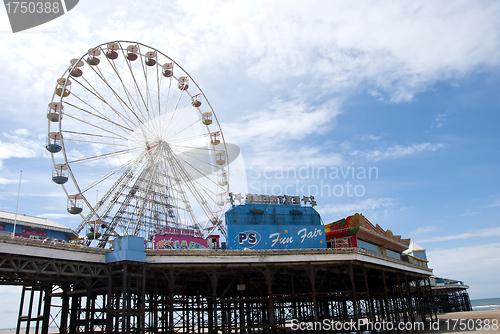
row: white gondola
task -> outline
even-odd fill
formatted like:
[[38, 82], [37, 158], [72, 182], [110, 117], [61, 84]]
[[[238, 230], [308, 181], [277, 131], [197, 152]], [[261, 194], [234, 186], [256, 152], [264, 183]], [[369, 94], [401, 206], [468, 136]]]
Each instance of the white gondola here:
[[180, 76], [178, 80], [178, 88], [181, 90], [187, 90], [189, 87], [188, 83], [189, 79], [189, 78], [185, 76]]
[[157, 54], [153, 51], [149, 51], [145, 53], [146, 59], [145, 65], [146, 64], [148, 66], [154, 66], [156, 63], [156, 59], [155, 61], [156, 55]]
[[202, 122], [204, 125], [208, 125], [212, 124], [212, 113], [210, 112], [204, 112], [202, 115]]
[[49, 152], [53, 153], [57, 153], [61, 151], [62, 147], [61, 142], [61, 136], [59, 132], [50, 132], [47, 137], [47, 141], [46, 148]]
[[72, 214], [80, 214], [83, 210], [83, 197], [80, 193], [75, 195], [69, 195], [68, 198], [67, 207], [67, 211]]
[[223, 171], [218, 171], [218, 183], [220, 186], [224, 186], [228, 185], [228, 175], [227, 171], [221, 170]]
[[57, 78], [57, 84], [55, 92], [58, 96], [66, 97], [70, 95], [71, 81], [68, 79], [63, 78], [59, 78], [58, 80]]
[[191, 101], [192, 106], [198, 108], [200, 107], [202, 103], [200, 99], [201, 99], [201, 94], [198, 94], [192, 97], [192, 103]]
[[212, 132], [210, 135], [211, 140], [211, 144], [215, 146], [216, 145], [220, 144], [220, 138], [219, 140], [220, 134], [220, 132], [216, 131], [217, 132]]
[[83, 74], [83, 70], [82, 69], [84, 65], [84, 62], [81, 60], [75, 58], [70, 61], [71, 65], [74, 66], [70, 74], [73, 77], [79, 77]]
[[68, 180], [68, 166], [65, 164], [56, 164], [52, 173], [52, 181], [58, 184], [65, 184]]
[[162, 66], [163, 70], [163, 76], [167, 77], [171, 77], [173, 74], [173, 63], [166, 63]]
[[138, 57], [137, 53], [138, 49], [139, 48], [135, 45], [130, 45], [126, 48], [127, 50], [127, 59], [130, 61], [135, 61]]
[[60, 115], [64, 107], [63, 106], [60, 102], [51, 102], [48, 104], [49, 108], [47, 114], [47, 119], [52, 122], [58, 122], [60, 118]]
[[226, 152], [224, 151], [217, 151], [216, 154], [216, 164], [219, 165], [224, 165], [226, 162]]
[[96, 48], [94, 49], [90, 49], [88, 52], [88, 56], [87, 61], [89, 65], [95, 66], [99, 64], [100, 62], [100, 57], [101, 53], [100, 49]]
[[119, 45], [115, 42], [112, 42], [107, 44], [107, 50], [105, 54], [105, 56], [109, 59], [113, 60], [118, 58], [118, 53], [115, 51], [119, 49]]
[[223, 192], [225, 193], [218, 193], [216, 196], [216, 201], [217, 205], [221, 207], [225, 206], [227, 198], [227, 192]]

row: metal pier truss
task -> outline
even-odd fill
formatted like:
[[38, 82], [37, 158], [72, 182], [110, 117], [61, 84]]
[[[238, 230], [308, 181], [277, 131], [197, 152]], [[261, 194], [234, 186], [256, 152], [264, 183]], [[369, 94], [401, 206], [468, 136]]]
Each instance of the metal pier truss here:
[[12, 241], [0, 240], [0, 283], [6, 285], [22, 285], [23, 289], [18, 320], [18, 329], [30, 327], [37, 333], [48, 333], [49, 328], [57, 327], [61, 333], [285, 333], [294, 318], [300, 322], [316, 322], [325, 319], [342, 322], [356, 321], [362, 318], [372, 321], [401, 322], [427, 322], [438, 319], [433, 310], [430, 282], [431, 270], [358, 249], [290, 251], [258, 251], [228, 252], [209, 250], [194, 252], [168, 252], [148, 251], [146, 263], [126, 261], [104, 264], [104, 257], [108, 250], [90, 249], [86, 247], [54, 245], [46, 246], [32, 245], [26, 240], [21, 246]]

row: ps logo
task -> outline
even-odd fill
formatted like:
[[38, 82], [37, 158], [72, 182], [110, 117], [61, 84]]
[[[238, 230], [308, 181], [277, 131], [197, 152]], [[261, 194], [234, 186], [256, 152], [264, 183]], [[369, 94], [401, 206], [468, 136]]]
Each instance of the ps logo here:
[[75, 7], [79, 0], [44, 0], [18, 1], [4, 0], [4, 2], [11, 26], [13, 33], [25, 30], [43, 24], [63, 15]]
[[239, 245], [243, 245], [242, 246], [246, 244], [246, 247], [251, 248], [259, 243], [260, 239], [260, 236], [258, 232], [252, 231], [245, 231], [247, 232], [242, 232], [238, 233], [237, 237]]

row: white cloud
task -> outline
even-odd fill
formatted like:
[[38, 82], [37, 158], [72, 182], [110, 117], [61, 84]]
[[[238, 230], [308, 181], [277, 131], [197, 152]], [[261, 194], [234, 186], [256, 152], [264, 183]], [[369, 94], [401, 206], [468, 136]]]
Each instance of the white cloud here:
[[2, 165], [3, 160], [11, 158], [22, 158], [49, 157], [43, 143], [39, 140], [29, 139], [33, 136], [27, 129], [18, 129], [7, 133], [5, 132], [1, 134], [8, 140], [6, 141], [0, 141], [0, 168]]
[[[500, 63], [499, 15], [500, 7], [495, 1], [487, 3], [434, 1], [409, 3], [396, 1], [365, 3], [361, 6], [355, 1], [312, 1], [305, 7], [301, 1], [272, 1], [256, 6], [252, 2], [186, 1], [172, 2], [152, 1], [149, 6], [140, 6], [132, 1], [112, 1], [102, 2], [89, 0], [78, 5], [71, 13], [40, 27], [41, 31], [54, 31], [58, 33], [3, 35], [3, 60], [0, 69], [5, 79], [0, 84], [2, 91], [3, 114], [22, 120], [28, 115], [33, 116], [33, 126], [44, 124], [40, 111], [45, 109], [55, 87], [55, 80], [62, 74], [72, 58], [81, 56], [90, 48], [106, 41], [125, 38], [146, 43], [163, 51], [195, 74], [225, 80], [233, 73], [246, 73], [248, 81], [264, 83], [263, 91], [270, 93], [284, 91], [307, 96], [309, 100], [333, 93], [347, 94], [368, 84], [372, 95], [387, 95], [394, 101], [406, 101], [441, 80], [462, 76], [481, 67], [496, 66]], [[224, 85], [226, 96], [230, 98], [233, 86]], [[31, 80], [36, 72], [36, 80]]]
[[413, 231], [409, 233], [409, 236], [413, 238], [413, 237], [421, 235], [423, 235], [437, 231], [440, 229], [438, 226], [422, 226], [424, 227], [420, 227]]
[[472, 230], [464, 233], [442, 236], [438, 236], [427, 239], [421, 240], [421, 242], [437, 242], [455, 240], [461, 240], [473, 238], [477, 238], [500, 237], [500, 227], [490, 227], [492, 228], [487, 228], [476, 230]]
[[384, 100], [383, 95], [379, 92], [375, 90], [371, 90], [367, 92], [369, 93], [369, 94], [374, 97], [378, 99], [376, 100], [382, 101]]
[[431, 128], [437, 127], [435, 128], [441, 128], [446, 120], [447, 120], [447, 117], [451, 114], [449, 113], [443, 113], [445, 114], [441, 114], [437, 115], [435, 119], [433, 124], [431, 126]]
[[4, 178], [0, 178], [0, 184], [14, 184], [19, 182], [19, 180], [9, 179]]
[[41, 157], [41, 152], [43, 152], [43, 146], [39, 143], [30, 140], [26, 140], [22, 142], [4, 142], [0, 141], [0, 167], [2, 164], [2, 160], [13, 158], [30, 158]]
[[497, 200], [494, 202], [486, 206], [487, 207], [500, 207], [500, 199], [498, 200]]
[[62, 214], [56, 213], [47, 213], [45, 214], [41, 214], [36, 216], [39, 217], [50, 219], [68, 219], [68, 213], [60, 213]]
[[224, 130], [225, 136], [228, 141], [236, 143], [240, 145], [265, 146], [284, 142], [288, 140], [300, 140], [311, 134], [318, 134], [325, 133], [331, 125], [329, 122], [341, 113], [336, 102], [331, 101], [318, 107], [310, 107], [305, 102], [299, 101], [284, 101], [281, 99], [275, 99], [270, 102], [261, 111], [248, 111], [244, 114], [239, 116], [235, 121], [229, 122], [224, 122], [221, 126]]
[[[11, 132], [15, 135], [10, 137], [13, 138], [19, 138], [19, 136], [22, 137], [26, 137], [30, 135], [30, 131], [26, 129], [18, 129]], [[4, 136], [9, 137], [9, 135], [4, 133]]]
[[482, 213], [480, 212], [467, 212], [460, 215], [463, 216], [476, 216]]
[[322, 214], [348, 214], [361, 213], [369, 211], [369, 210], [382, 209], [393, 207], [396, 205], [397, 200], [392, 198], [369, 198], [356, 202], [352, 203], [338, 204], [331, 204], [324, 206], [318, 206], [317, 210]]
[[277, 172], [289, 169], [305, 168], [309, 169], [313, 167], [322, 166], [341, 166], [345, 164], [343, 156], [337, 153], [327, 152], [323, 148], [318, 146], [295, 145], [290, 146], [257, 150], [251, 157], [247, 157], [246, 162], [247, 166], [247, 170], [267, 170], [270, 172]]
[[363, 136], [359, 139], [363, 140], [374, 141], [379, 141], [387, 134], [381, 134], [377, 136], [373, 135], [367, 135]]
[[0, 304], [0, 325], [2, 329], [15, 329], [17, 324], [18, 311], [18, 307], [13, 307], [18, 304], [19, 306], [22, 287], [18, 286], [0, 286], [0, 298], [2, 301]]
[[500, 283], [498, 280], [500, 273], [500, 243], [491, 243], [489, 244], [481, 244], [473, 246], [455, 248], [443, 250], [427, 250], [427, 257], [429, 261], [429, 266], [434, 269], [434, 275], [442, 277], [460, 280], [470, 286], [469, 293], [473, 299], [497, 297], [494, 291], [500, 291]]
[[409, 146], [397, 145], [388, 148], [380, 149], [369, 151], [361, 151], [357, 150], [352, 152], [352, 156], [371, 160], [375, 161], [379, 161], [385, 159], [395, 159], [418, 154], [424, 152], [434, 152], [445, 147], [445, 145], [441, 143], [436, 144], [428, 143], [423, 143], [419, 144], [414, 144]]
[[359, 5], [357, 1], [337, 1], [333, 2], [313, 1], [306, 8], [301, 1], [276, 1], [259, 6], [243, 2], [236, 2], [217, 4], [213, 2], [184, 1], [179, 4], [185, 14], [182, 26], [186, 27], [188, 40], [202, 52], [205, 59], [218, 55], [230, 67], [242, 63], [248, 66], [248, 75], [267, 82], [301, 77], [308, 78], [310, 85], [337, 91], [347, 87], [352, 88], [366, 81], [389, 93], [393, 101], [411, 100], [416, 92], [421, 92], [438, 80], [461, 75], [484, 64], [497, 66], [500, 60], [498, 56], [499, 40], [498, 5], [492, 2], [481, 6], [466, 2], [449, 3], [444, 1], [407, 3], [394, 1]]
[[22, 193], [23, 197], [62, 197], [66, 197], [66, 196], [63, 191], [58, 191], [56, 192], [49, 192], [31, 193]]

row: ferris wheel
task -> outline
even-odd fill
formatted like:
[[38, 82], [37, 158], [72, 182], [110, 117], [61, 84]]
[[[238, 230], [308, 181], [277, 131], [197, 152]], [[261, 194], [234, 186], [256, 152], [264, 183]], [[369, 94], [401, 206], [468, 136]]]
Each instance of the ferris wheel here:
[[229, 177], [228, 156], [223, 134], [215, 114], [201, 89], [187, 72], [168, 56], [153, 48], [136, 42], [116, 41], [97, 45], [80, 58], [72, 59], [68, 68], [57, 82], [47, 113], [48, 125], [47, 150], [51, 153], [54, 166], [52, 179], [56, 184], [61, 184], [68, 198], [68, 212], [83, 217], [76, 231], [86, 235], [86, 244], [104, 248], [113, 237], [128, 235], [140, 236], [149, 241], [155, 233], [165, 227], [192, 229], [196, 235], [206, 237], [216, 229], [225, 234], [221, 220], [227, 200]]

